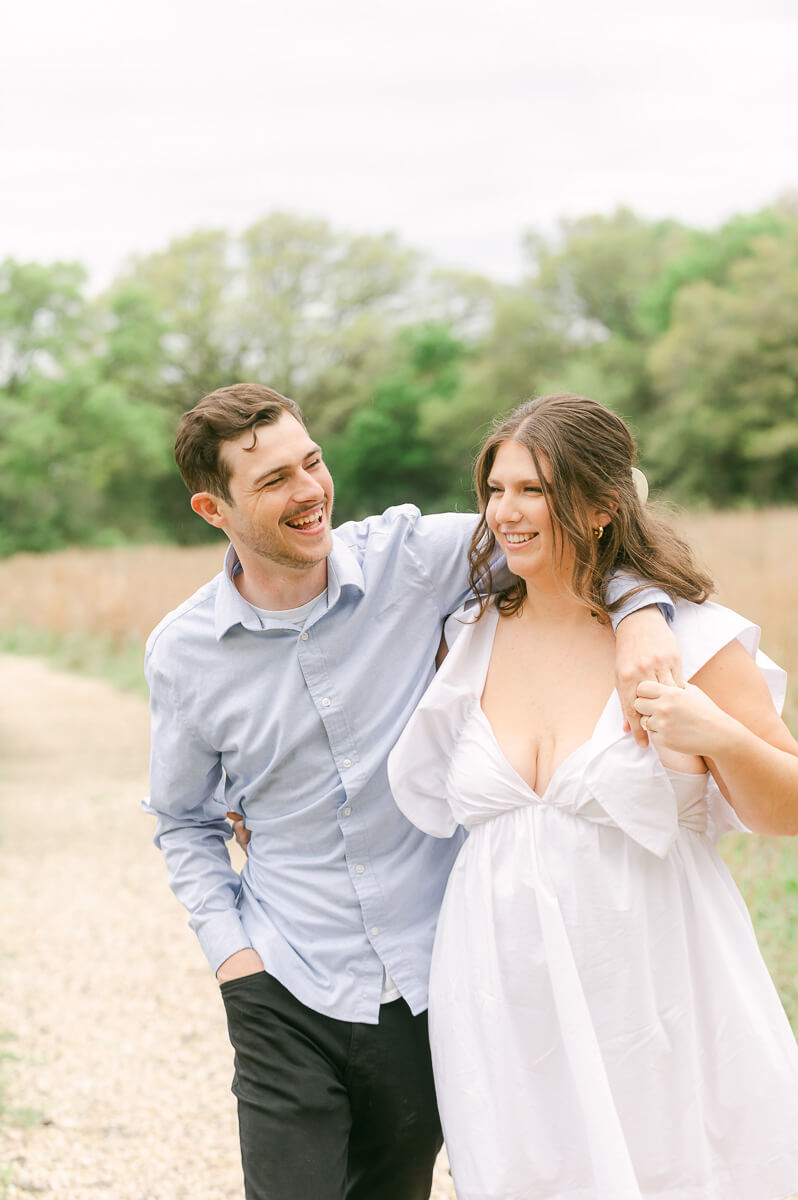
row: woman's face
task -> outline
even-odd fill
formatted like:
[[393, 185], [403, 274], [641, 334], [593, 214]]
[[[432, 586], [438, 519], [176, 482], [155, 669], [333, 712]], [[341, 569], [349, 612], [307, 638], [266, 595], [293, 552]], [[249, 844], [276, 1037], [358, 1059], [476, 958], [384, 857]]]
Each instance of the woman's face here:
[[[556, 559], [552, 521], [533, 459], [526, 447], [509, 439], [499, 446], [487, 480], [488, 500], [485, 515], [487, 523], [505, 555], [511, 571], [526, 580], [536, 577], [551, 576]], [[539, 456], [548, 483], [550, 473], [548, 462]]]

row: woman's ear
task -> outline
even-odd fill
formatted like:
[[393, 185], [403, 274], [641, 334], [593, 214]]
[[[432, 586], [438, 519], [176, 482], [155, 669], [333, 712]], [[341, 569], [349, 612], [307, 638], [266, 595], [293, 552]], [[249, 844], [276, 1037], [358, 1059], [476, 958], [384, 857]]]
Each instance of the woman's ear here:
[[594, 526], [609, 526], [618, 511], [619, 506], [617, 501], [609, 498], [601, 508], [597, 508], [593, 510], [592, 522]]

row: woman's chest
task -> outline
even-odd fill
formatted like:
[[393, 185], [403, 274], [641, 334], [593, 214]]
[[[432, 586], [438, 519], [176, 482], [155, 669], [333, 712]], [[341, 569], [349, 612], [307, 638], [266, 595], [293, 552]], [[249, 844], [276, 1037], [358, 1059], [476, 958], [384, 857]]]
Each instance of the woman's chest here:
[[614, 687], [614, 641], [610, 638], [554, 638], [530, 646], [518, 637], [499, 638], [500, 626], [489, 666], [481, 699], [481, 707], [507, 760], [530, 786], [540, 793], [561, 761], [591, 737]]

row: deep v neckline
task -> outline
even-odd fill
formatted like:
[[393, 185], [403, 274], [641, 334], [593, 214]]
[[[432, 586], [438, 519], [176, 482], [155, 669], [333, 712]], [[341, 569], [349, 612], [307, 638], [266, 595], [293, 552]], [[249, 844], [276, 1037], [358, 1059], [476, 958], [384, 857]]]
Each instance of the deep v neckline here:
[[559, 773], [577, 755], [592, 744], [605, 720], [607, 713], [615, 698], [617, 691], [613, 688], [599, 714], [591, 733], [588, 738], [581, 742], [560, 761], [553, 771], [542, 793], [530, 784], [510, 762], [487, 715], [481, 706], [499, 623], [499, 612], [493, 608], [494, 627], [489, 639], [486, 639], [486, 650], [477, 688], [475, 689], [476, 711], [489, 735], [496, 750], [507, 770], [512, 773], [526, 791], [542, 802], [550, 791]]

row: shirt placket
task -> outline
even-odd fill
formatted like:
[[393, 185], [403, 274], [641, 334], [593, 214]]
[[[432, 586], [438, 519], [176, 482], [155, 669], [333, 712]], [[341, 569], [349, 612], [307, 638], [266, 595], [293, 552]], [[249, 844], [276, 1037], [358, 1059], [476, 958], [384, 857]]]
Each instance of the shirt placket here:
[[382, 890], [376, 877], [369, 847], [368, 824], [361, 802], [364, 782], [355, 740], [334, 681], [329, 672], [324, 654], [319, 644], [318, 625], [314, 624], [299, 635], [298, 644], [299, 662], [312, 700], [324, 727], [344, 792], [344, 799], [335, 813], [343, 842], [348, 874], [359, 902], [366, 934], [377, 953], [383, 922], [384, 902]]

